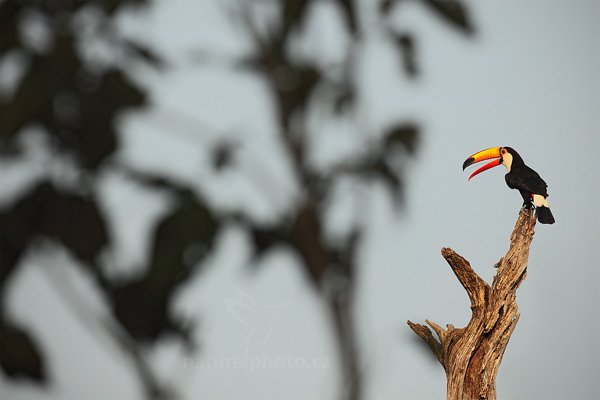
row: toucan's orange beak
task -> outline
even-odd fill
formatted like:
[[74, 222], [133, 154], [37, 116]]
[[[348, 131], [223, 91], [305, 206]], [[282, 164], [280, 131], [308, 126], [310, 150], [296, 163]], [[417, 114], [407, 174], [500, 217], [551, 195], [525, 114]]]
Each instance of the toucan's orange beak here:
[[494, 159], [494, 160], [486, 164], [478, 169], [470, 175], [469, 180], [478, 174], [486, 170], [496, 166], [501, 165], [502, 161], [501, 154], [501, 147], [494, 147], [476, 153], [469, 157], [463, 164], [463, 170], [469, 166], [473, 164], [481, 161], [490, 159]]

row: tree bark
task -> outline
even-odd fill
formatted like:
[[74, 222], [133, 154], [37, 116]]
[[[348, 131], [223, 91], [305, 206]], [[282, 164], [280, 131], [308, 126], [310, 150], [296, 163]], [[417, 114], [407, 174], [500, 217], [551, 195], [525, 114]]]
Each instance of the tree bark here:
[[449, 323], [445, 329], [430, 320], [425, 321], [436, 334], [437, 340], [428, 326], [407, 321], [412, 330], [426, 342], [445, 369], [447, 380], [447, 400], [496, 400], [496, 375], [509, 339], [517, 324], [519, 316], [516, 300], [516, 290], [525, 278], [530, 246], [533, 237], [536, 220], [534, 212], [525, 209], [520, 212], [511, 236], [509, 250], [496, 265], [497, 270], [491, 286], [475, 273], [467, 260], [449, 248], [443, 248], [441, 252], [470, 298], [472, 314], [470, 322], [463, 328], [456, 328]]

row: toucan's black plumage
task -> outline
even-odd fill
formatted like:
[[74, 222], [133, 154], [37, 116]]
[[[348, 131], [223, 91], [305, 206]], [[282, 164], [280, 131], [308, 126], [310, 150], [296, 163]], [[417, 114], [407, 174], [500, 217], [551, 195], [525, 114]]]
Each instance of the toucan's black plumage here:
[[548, 195], [546, 182], [540, 177], [538, 173], [526, 165], [520, 155], [513, 149], [509, 147], [501, 147], [497, 148], [492, 148], [476, 153], [466, 160], [463, 165], [463, 170], [473, 163], [488, 159], [495, 158], [495, 160], [480, 168], [471, 175], [469, 179], [481, 172], [485, 170], [499, 165], [503, 165], [507, 168], [508, 172], [505, 176], [505, 181], [510, 188], [519, 190], [524, 202], [524, 206], [530, 208], [536, 208], [537, 212], [538, 222], [545, 224], [553, 224], [555, 221], [548, 204], [547, 199]]
[[513, 149], [509, 147], [504, 148], [512, 155], [512, 163], [510, 171], [505, 176], [505, 180], [509, 188], [519, 190], [524, 200], [524, 205], [529, 205], [532, 200], [532, 194], [538, 194], [547, 197], [548, 195], [546, 182], [540, 177], [538, 173], [526, 165], [518, 153]]

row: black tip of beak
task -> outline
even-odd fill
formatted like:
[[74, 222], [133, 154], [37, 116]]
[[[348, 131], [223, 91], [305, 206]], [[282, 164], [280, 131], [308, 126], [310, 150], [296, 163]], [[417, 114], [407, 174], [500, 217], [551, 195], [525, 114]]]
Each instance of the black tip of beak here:
[[470, 158], [468, 158], [463, 164], [463, 171], [469, 166], [473, 164], [475, 161], [476, 160], [472, 157]]

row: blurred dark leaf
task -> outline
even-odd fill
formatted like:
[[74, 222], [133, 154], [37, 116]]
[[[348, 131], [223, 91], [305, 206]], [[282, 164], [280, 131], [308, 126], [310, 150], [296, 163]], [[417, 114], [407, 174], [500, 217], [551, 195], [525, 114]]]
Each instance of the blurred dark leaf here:
[[358, 24], [356, 15], [355, 0], [337, 0], [338, 5], [341, 7], [341, 10], [345, 18], [348, 29], [351, 34], [356, 34], [358, 31]]
[[0, 214], [0, 289], [2, 288], [18, 263], [20, 258], [27, 248], [31, 239], [39, 232], [39, 221], [43, 220], [45, 207], [54, 197], [54, 192], [49, 184], [44, 183], [39, 185], [21, 198], [11, 207]]
[[397, 170], [399, 166], [393, 167], [390, 163], [394, 157], [398, 156], [397, 150], [405, 151], [411, 154], [415, 152], [418, 142], [417, 140], [419, 131], [418, 126], [410, 122], [399, 122], [387, 129], [383, 136], [381, 150], [382, 152], [372, 165], [372, 170], [386, 186], [393, 198], [396, 205], [400, 206], [403, 202], [404, 187], [401, 172]]
[[0, 103], [0, 117], [2, 121], [2, 128], [0, 131], [0, 138], [4, 143], [12, 141], [26, 124], [40, 122], [41, 118], [49, 119], [51, 116], [51, 98], [47, 88], [47, 81], [48, 77], [43, 72], [44, 67], [40, 65], [41, 61], [37, 58], [32, 58], [32, 66], [21, 81], [16, 89], [15, 93], [10, 102], [6, 103]]
[[0, 56], [14, 47], [20, 47], [21, 45], [18, 28], [19, 19], [25, 5], [24, 2], [14, 1], [3, 1], [0, 5]]
[[417, 76], [418, 70], [415, 51], [415, 47], [414, 38], [411, 34], [405, 33], [392, 33], [394, 43], [395, 43], [400, 53], [401, 63], [403, 67], [404, 71], [408, 76], [412, 78]]
[[2, 213], [2, 222], [0, 240], [2, 255], [2, 274], [3, 278], [15, 265], [33, 237], [38, 235], [42, 235], [58, 241], [81, 260], [91, 265], [108, 240], [108, 236], [103, 217], [93, 199], [84, 197], [74, 194], [58, 192], [50, 183], [44, 182], [16, 202], [12, 208]]
[[28, 244], [31, 234], [29, 227], [23, 224], [20, 217], [12, 210], [0, 213], [0, 293], [8, 278], [13, 272], [17, 265]]
[[451, 0], [423, 0], [425, 4], [445, 21], [464, 32], [469, 34], [474, 32], [474, 28], [468, 12], [461, 1]]
[[384, 148], [393, 150], [395, 146], [400, 146], [407, 150], [409, 153], [413, 153], [416, 149], [419, 129], [415, 124], [403, 122], [405, 123], [399, 123], [389, 128], [383, 136], [384, 143], [383, 144]]
[[2, 318], [0, 321], [0, 365], [5, 374], [12, 378], [22, 378], [32, 380], [39, 384], [45, 384], [47, 380], [47, 375], [45, 361], [38, 347], [29, 334], [21, 329]]
[[110, 69], [103, 73], [93, 73], [85, 67], [76, 50], [76, 44], [73, 38], [64, 34], [57, 40], [53, 51], [46, 56], [39, 55], [31, 58], [31, 67], [19, 84], [13, 97], [8, 103], [0, 104], [0, 114], [2, 118], [2, 141], [11, 142], [26, 124], [41, 123], [57, 139], [56, 143], [63, 149], [73, 154], [83, 167], [93, 169], [116, 149], [115, 120], [123, 111], [144, 105], [146, 101], [146, 93], [119, 69]]
[[384, 0], [380, 2], [380, 6], [379, 7], [380, 13], [384, 15], [389, 14], [397, 0]]
[[179, 195], [180, 205], [159, 224], [153, 241], [151, 262], [148, 269], [144, 275], [135, 281], [117, 285], [112, 297], [114, 313], [117, 319], [134, 339], [144, 341], [155, 341], [162, 335], [168, 333], [176, 333], [185, 340], [188, 336], [184, 326], [171, 315], [169, 311], [172, 298], [179, 286], [188, 280], [214, 245], [219, 223], [216, 216], [190, 192], [184, 192]]
[[348, 235], [343, 242], [340, 251], [338, 251], [337, 257], [339, 261], [339, 264], [345, 265], [349, 268], [347, 276], [351, 279], [355, 278], [353, 274], [357, 263], [356, 257], [363, 234], [359, 228], [355, 227], [350, 230]]
[[313, 0], [283, 0], [283, 5], [281, 9], [282, 15], [282, 29], [286, 32], [290, 32], [294, 30], [299, 28], [303, 22], [306, 12]]
[[142, 280], [131, 282], [116, 288], [112, 293], [113, 310], [116, 318], [119, 322], [127, 331], [132, 338], [139, 341], [154, 341], [158, 339], [160, 335], [173, 331], [177, 323], [173, 321], [173, 317], [169, 313], [169, 303], [172, 292], [166, 291], [156, 291], [147, 281], [142, 279]]
[[389, 191], [393, 198], [396, 205], [400, 205], [402, 201], [403, 187], [403, 183], [398, 171], [394, 171], [388, 163], [384, 160], [380, 160], [373, 165], [372, 172], [379, 178]]
[[251, 239], [251, 243], [253, 247], [253, 253], [252, 258], [254, 261], [263, 256], [268, 251], [279, 244], [283, 243], [285, 235], [276, 228], [251, 227], [250, 229]]
[[116, 135], [115, 128], [116, 118], [123, 112], [132, 108], [139, 108], [146, 104], [146, 93], [125, 74], [119, 70], [113, 69], [104, 74], [100, 79], [98, 89], [94, 92], [86, 94], [81, 93], [80, 101], [81, 113], [81, 123], [74, 131], [73, 143], [69, 143], [69, 138], [64, 137], [63, 142], [69, 146], [79, 158], [81, 165], [87, 168], [94, 168], [109, 155], [113, 153], [116, 147]]
[[76, 99], [76, 91], [74, 79], [77, 74], [79, 65], [83, 62], [76, 52], [73, 37], [63, 35], [56, 40], [53, 50], [47, 55], [35, 55], [30, 57], [30, 67], [17, 87], [14, 96], [6, 103], [0, 104], [0, 113], [2, 117], [2, 140], [12, 140], [26, 124], [35, 123], [42, 123], [48, 128], [55, 132], [63, 123], [63, 119], [77, 117], [76, 103], [68, 100]]
[[100, 252], [108, 242], [108, 235], [103, 217], [94, 200], [74, 194], [54, 192], [45, 205], [44, 215], [40, 221], [39, 232], [59, 241], [78, 258], [89, 265], [94, 264], [94, 261]]
[[222, 141], [214, 148], [212, 155], [213, 165], [216, 170], [221, 170], [230, 166], [233, 162], [235, 149], [236, 145], [230, 142]]
[[315, 67], [308, 65], [297, 65], [291, 64], [282, 66], [277, 70], [270, 77], [275, 92], [278, 97], [278, 103], [281, 108], [281, 114], [283, 118], [282, 123], [288, 130], [290, 121], [295, 112], [305, 109], [310, 96], [317, 85], [321, 78], [321, 73]]
[[82, 4], [90, 3], [95, 4], [99, 7], [103, 9], [108, 15], [112, 15], [116, 13], [121, 7], [130, 6], [137, 6], [142, 5], [148, 3], [149, 0], [78, 0], [73, 3], [84, 3]]
[[159, 224], [154, 238], [151, 265], [146, 278], [153, 281], [157, 286], [165, 287], [185, 280], [198, 264], [211, 250], [219, 227], [219, 219], [211, 210], [191, 193], [186, 191], [180, 194], [180, 206], [169, 215]]
[[147, 46], [141, 44], [130, 40], [125, 40], [124, 45], [133, 53], [135, 57], [139, 58], [144, 61], [148, 64], [158, 69], [163, 69], [166, 65], [166, 61], [153, 50]]
[[241, 66], [262, 74], [270, 85], [279, 108], [280, 123], [285, 131], [289, 131], [291, 119], [295, 112], [305, 108], [308, 100], [322, 77], [321, 72], [314, 66], [306, 63], [296, 62], [289, 59], [285, 46], [284, 38], [281, 32], [275, 32], [264, 38], [258, 38], [258, 51], [250, 57], [242, 61]]

